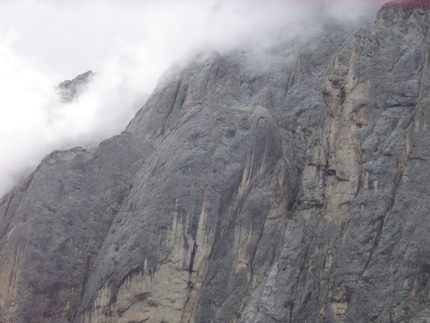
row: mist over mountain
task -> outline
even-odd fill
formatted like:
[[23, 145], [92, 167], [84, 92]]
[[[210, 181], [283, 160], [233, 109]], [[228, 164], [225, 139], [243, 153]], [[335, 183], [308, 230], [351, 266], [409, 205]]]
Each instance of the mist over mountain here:
[[[20, 76], [1, 83], [18, 102], [31, 104], [30, 114], [6, 114], [0, 143], [13, 148], [1, 161], [4, 190], [14, 185], [0, 201], [0, 322], [166, 322], [292, 322], [430, 322], [430, 258], [428, 196], [430, 189], [429, 45], [430, 9], [429, 1], [409, 0], [382, 3], [334, 2], [205, 2], [192, 9], [167, 2], [155, 5], [130, 2], [144, 41], [134, 43], [114, 58], [103, 56], [105, 69], [83, 68], [75, 76], [56, 80], [38, 63], [21, 55], [18, 48], [1, 42], [8, 74]], [[68, 9], [96, 8], [112, 20], [128, 10], [112, 2], [67, 4]], [[13, 181], [9, 175], [32, 165], [38, 157], [43, 160], [26, 177]], [[55, 4], [45, 6], [36, 1], [28, 3], [42, 12], [62, 12]], [[12, 116], [22, 121], [16, 129]], [[21, 93], [13, 90], [19, 79]]]
[[[0, 196], [5, 193], [36, 166], [45, 155], [54, 150], [70, 148], [77, 145], [86, 147], [91, 146], [122, 131], [153, 90], [161, 74], [173, 64], [184, 64], [199, 52], [217, 51], [223, 53], [239, 48], [260, 52], [263, 56], [279, 42], [283, 43], [292, 38], [302, 41], [320, 32], [323, 17], [330, 21], [339, 21], [353, 29], [364, 23], [372, 23], [378, 4], [374, 3], [344, 2], [333, 5], [324, 5], [318, 2], [250, 1], [198, 1], [121, 1], [74, 1], [62, 2], [28, 0], [24, 1], [5, 1], [0, 3], [0, 87], [3, 93], [0, 99]], [[55, 90], [59, 84], [91, 69], [97, 75], [84, 94], [69, 104], [63, 105]]]

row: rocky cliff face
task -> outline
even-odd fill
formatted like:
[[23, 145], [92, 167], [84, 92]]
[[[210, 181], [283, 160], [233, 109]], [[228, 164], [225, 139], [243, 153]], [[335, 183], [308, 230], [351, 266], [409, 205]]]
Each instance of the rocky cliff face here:
[[268, 49], [263, 57], [247, 51], [201, 54], [185, 67], [174, 69], [161, 78], [156, 90], [123, 133], [102, 143], [96, 150], [77, 148], [48, 155], [26, 181], [6, 195], [0, 203], [0, 321], [7, 322], [403, 322], [430, 321], [430, 244], [429, 240], [430, 146], [429, 9], [425, 4], [409, 5], [391, 3], [381, 7], [373, 27], [352, 32], [335, 25], [326, 25], [323, 32], [304, 43], [297, 39]]

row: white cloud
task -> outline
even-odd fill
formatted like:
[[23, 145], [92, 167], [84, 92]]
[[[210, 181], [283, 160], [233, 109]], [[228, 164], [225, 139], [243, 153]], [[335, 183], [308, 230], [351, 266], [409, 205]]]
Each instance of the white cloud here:
[[[27, 169], [35, 167], [44, 156], [54, 149], [64, 149], [74, 145], [86, 145], [90, 141], [98, 141], [120, 132], [126, 125], [154, 87], [160, 74], [176, 60], [184, 60], [199, 50], [217, 50], [223, 52], [241, 46], [265, 48], [272, 45], [274, 40], [292, 36], [298, 33], [312, 33], [319, 25], [314, 21], [310, 24], [308, 19], [319, 10], [316, 2], [260, 1], [222, 1], [218, 0], [198, 1], [82, 1], [23, 0], [25, 1], [0, 1], [0, 196], [12, 186], [17, 176]], [[61, 104], [55, 94], [54, 87], [63, 80], [72, 78], [90, 69], [98, 74], [87, 91], [72, 104]], [[348, 2], [350, 7], [344, 4], [328, 8], [329, 15], [351, 22], [361, 16], [368, 14], [368, 7]]]

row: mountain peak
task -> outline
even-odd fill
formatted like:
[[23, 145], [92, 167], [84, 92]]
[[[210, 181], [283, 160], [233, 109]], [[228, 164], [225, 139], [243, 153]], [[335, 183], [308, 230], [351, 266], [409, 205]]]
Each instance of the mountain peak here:
[[84, 91], [87, 84], [93, 79], [94, 73], [90, 70], [77, 76], [72, 80], [66, 80], [60, 83], [57, 88], [61, 98], [65, 102], [71, 102], [77, 97]]

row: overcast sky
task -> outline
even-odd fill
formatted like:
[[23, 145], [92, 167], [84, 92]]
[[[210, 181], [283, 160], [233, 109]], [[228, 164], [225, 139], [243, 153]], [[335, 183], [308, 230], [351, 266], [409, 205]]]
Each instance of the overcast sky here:
[[[25, 0], [15, 1], [1, 0], [0, 8], [0, 197], [16, 182], [16, 178], [35, 167], [46, 154], [55, 149], [65, 149], [75, 145], [86, 145], [90, 142], [97, 142], [122, 131], [153, 89], [161, 73], [176, 61], [184, 61], [198, 51], [207, 50], [227, 51], [242, 45], [261, 46], [277, 31], [291, 34], [308, 31], [319, 26], [309, 26], [309, 17], [320, 10], [321, 1], [249, 1], [245, 0], [229, 1], [210, 0], [190, 1], [142, 1], [132, 0], [104, 1], [64, 0], [60, 1], [38, 0]], [[340, 22], [351, 23], [360, 17], [372, 20], [381, 1], [346, 1], [331, 2], [328, 9]], [[56, 85], [66, 79], [70, 79], [90, 69], [97, 74], [88, 91], [72, 104], [60, 104], [54, 90]]]

